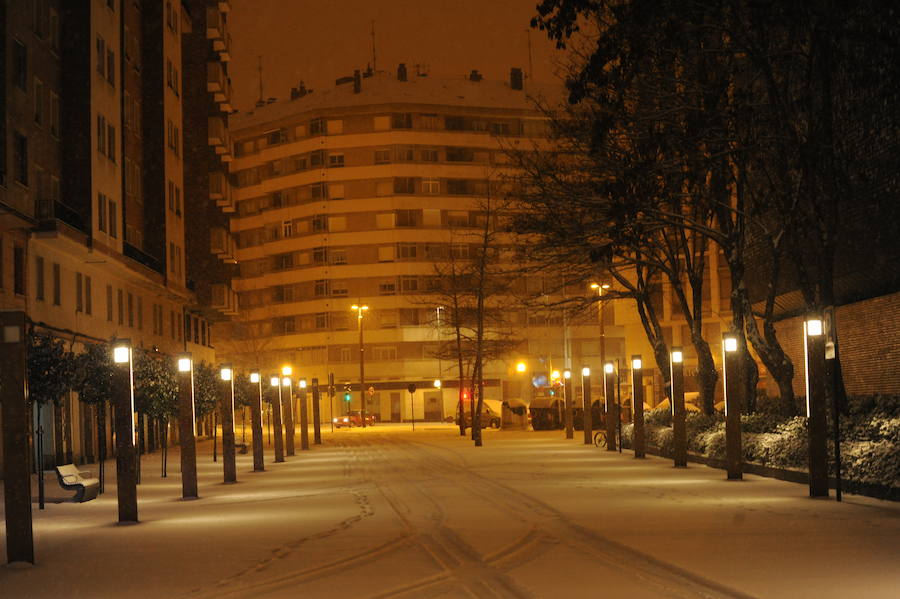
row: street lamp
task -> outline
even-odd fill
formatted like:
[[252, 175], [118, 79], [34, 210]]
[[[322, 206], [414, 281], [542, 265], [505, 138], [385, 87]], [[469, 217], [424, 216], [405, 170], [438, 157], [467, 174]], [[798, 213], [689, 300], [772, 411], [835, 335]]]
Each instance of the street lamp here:
[[220, 369], [220, 394], [222, 417], [222, 450], [224, 483], [236, 483], [236, 460], [234, 426], [234, 391], [233, 370], [230, 364], [224, 364]]
[[256, 386], [257, 392], [257, 402], [251, 402], [251, 431], [253, 451], [253, 470], [258, 472], [264, 470], [263, 440], [262, 431], [262, 393], [261, 376], [259, 370], [255, 369], [250, 371], [249, 380], [251, 384]]
[[581, 368], [582, 380], [583, 416], [584, 444], [589, 445], [593, 443], [592, 434], [591, 392], [590, 383], [590, 368], [586, 366]]
[[572, 413], [573, 409], [572, 376], [571, 370], [565, 369], [562, 374], [563, 376], [563, 385], [565, 408], [565, 423], [566, 439], [574, 439], [574, 429]]
[[823, 324], [819, 315], [813, 315], [803, 323], [804, 333], [805, 380], [806, 392], [806, 413], [808, 420], [809, 482], [809, 496], [814, 497], [828, 497], [828, 486], [826, 408], [825, 401], [825, 351], [826, 339], [823, 333]]
[[618, 406], [615, 402], [615, 386], [617, 378], [615, 370], [615, 362], [609, 361], [604, 363], [604, 408], [606, 417], [607, 451], [616, 451], [617, 446], [616, 435], [616, 431], [617, 421], [620, 421], [618, 410]]
[[635, 458], [645, 458], [645, 441], [643, 403], [644, 405], [642, 362], [641, 356], [635, 354], [631, 359], [632, 389], [632, 409], [633, 431], [633, 448]]
[[[279, 392], [281, 398], [282, 406], [287, 405], [283, 415], [285, 434], [285, 442], [284, 444], [286, 456], [295, 456], [295, 445], [294, 441], [295, 433], [295, 426], [293, 404], [292, 380], [289, 375], [292, 371], [291, 366], [284, 366], [281, 370], [282, 374]], [[284, 389], [288, 390], [286, 399], [282, 393]]]
[[180, 456], [182, 476], [182, 499], [198, 499], [196, 455], [196, 418], [193, 379], [193, 368], [192, 353], [182, 353], [177, 356], [179, 411], [179, 432]]
[[[270, 388], [272, 389], [273, 397], [272, 402], [273, 406], [272, 410], [273, 414], [275, 437], [274, 443], [275, 463], [285, 462], [284, 453], [283, 428], [282, 422], [281, 387], [279, 375], [274, 375], [270, 377]], [[274, 392], [277, 388], [277, 393]]]
[[672, 347], [670, 355], [670, 399], [672, 403], [673, 429], [673, 451], [675, 467], [687, 467], [687, 448], [685, 416], [683, 362], [683, 350], [679, 347]]
[[357, 304], [352, 304], [351, 310], [356, 311], [357, 315], [359, 338], [359, 360], [360, 382], [361, 418], [363, 429], [366, 425], [366, 393], [364, 363], [365, 363], [363, 327], [363, 313], [369, 309], [367, 305]]
[[138, 521], [137, 498], [137, 470], [136, 457], [134, 449], [135, 439], [132, 350], [130, 339], [120, 339], [114, 342], [112, 353], [114, 362], [118, 368], [116, 376], [118, 393], [115, 402], [117, 481], [118, 514], [120, 523]]
[[725, 334], [722, 341], [723, 353], [723, 385], [725, 396], [724, 404], [726, 425], [725, 429], [726, 439], [726, 456], [727, 478], [732, 481], [742, 479], [742, 469], [740, 415], [740, 382], [737, 376], [739, 364], [738, 342], [737, 337], [731, 334]]
[[516, 371], [519, 373], [524, 373], [526, 370], [527, 366], [525, 362], [523, 361], [519, 361], [516, 365]]

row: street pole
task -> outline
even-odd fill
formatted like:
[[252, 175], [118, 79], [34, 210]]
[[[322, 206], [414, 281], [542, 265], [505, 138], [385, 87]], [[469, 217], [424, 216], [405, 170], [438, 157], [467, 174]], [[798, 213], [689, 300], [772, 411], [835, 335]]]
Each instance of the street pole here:
[[312, 378], [312, 403], [314, 427], [314, 444], [322, 444], [320, 416], [320, 392], [317, 378]]
[[644, 397], [643, 388], [642, 361], [640, 355], [633, 355], [632, 360], [632, 408], [633, 430], [633, 449], [635, 458], [645, 458], [645, 451], [644, 411], [643, 409]]
[[366, 428], [366, 390], [365, 381], [364, 358], [365, 358], [364, 349], [363, 318], [363, 312], [368, 309], [368, 306], [362, 305], [354, 305], [350, 308], [357, 312], [359, 339], [359, 366], [361, 413], [362, 427]]
[[675, 467], [687, 467], [687, 460], [686, 417], [685, 411], [684, 394], [683, 354], [681, 347], [672, 347], [670, 355], [670, 375], [673, 424], [673, 454]]
[[282, 372], [281, 387], [288, 390], [288, 396], [286, 399], [286, 409], [284, 408], [285, 402], [285, 397], [282, 400], [285, 435], [285, 440], [284, 444], [286, 455], [291, 456], [295, 456], [295, 425], [293, 405], [292, 381], [289, 375], [292, 371], [289, 367], [283, 367]]
[[177, 361], [179, 401], [179, 437], [182, 478], [182, 499], [198, 499], [197, 469], [196, 462], [196, 423], [193, 381], [193, 368], [192, 355], [188, 353], [179, 354]]
[[616, 434], [616, 411], [614, 402], [615, 398], [615, 383], [616, 379], [615, 370], [615, 364], [607, 361], [604, 365], [604, 387], [606, 423], [607, 451], [616, 451], [617, 447]]
[[410, 399], [412, 430], [414, 433], [415, 429], [415, 415], [414, 398], [414, 394], [416, 389], [416, 385], [414, 383], [410, 383], [407, 388], [410, 394]]
[[137, 492], [137, 475], [134, 439], [135, 434], [134, 423], [133, 372], [131, 341], [123, 339], [117, 341], [113, 349], [113, 360], [119, 366], [114, 379], [115, 395], [114, 405], [115, 411], [118, 514], [118, 523], [138, 523]]
[[740, 418], [741, 397], [740, 380], [737, 375], [739, 366], [739, 356], [737, 338], [732, 335], [723, 335], [723, 385], [725, 393], [725, 413], [726, 457], [727, 479], [732, 480], [742, 480], [742, 456]]
[[584, 427], [584, 444], [589, 445], [593, 444], [592, 431], [591, 396], [590, 379], [590, 368], [585, 365], [582, 369], [583, 411]]
[[220, 404], [222, 415], [222, 446], [223, 468], [223, 483], [236, 483], [236, 454], [235, 447], [234, 414], [233, 371], [230, 365], [222, 365], [220, 372]]
[[31, 479], [29, 468], [27, 389], [27, 349], [25, 333], [25, 313], [20, 312], [0, 312], [0, 354], [4, 355], [0, 367], [0, 379], [4, 380], [0, 388], [0, 415], [2, 422], [4, 499], [7, 563], [18, 562], [34, 563], [34, 551], [31, 494]]
[[262, 432], [262, 397], [261, 376], [259, 370], [253, 370], [250, 375], [250, 383], [256, 385], [258, 395], [256, 402], [251, 402], [251, 433], [253, 452], [253, 470], [259, 472], [264, 471], [263, 433]]

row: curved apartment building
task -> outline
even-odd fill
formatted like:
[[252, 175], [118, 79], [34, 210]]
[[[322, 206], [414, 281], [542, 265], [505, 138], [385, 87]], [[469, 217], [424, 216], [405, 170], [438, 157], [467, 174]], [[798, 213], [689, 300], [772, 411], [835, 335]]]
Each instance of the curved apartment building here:
[[[355, 74], [326, 91], [292, 90], [292, 99], [260, 104], [251, 112], [234, 114], [229, 122], [236, 155], [231, 165], [235, 207], [231, 229], [241, 276], [232, 283], [239, 299], [239, 314], [232, 320], [224, 349], [236, 364], [273, 371], [282, 363], [291, 363], [301, 378], [317, 378], [323, 387], [333, 372], [340, 397], [345, 382], [353, 383], [352, 405], [336, 402], [336, 409], [358, 409], [360, 337], [354, 304], [369, 306], [362, 316], [366, 388], [373, 387], [367, 407], [382, 420], [406, 420], [411, 416], [408, 383], [415, 383], [415, 417], [434, 420], [454, 414], [456, 402], [456, 364], [434, 358], [441, 333], [435, 322], [440, 318], [439, 301], [427, 299], [437, 264], [451, 254], [465, 258], [469, 246], [458, 243], [460, 231], [479, 227], [479, 203], [487, 192], [489, 181], [508, 168], [504, 146], [544, 134], [545, 122], [529, 98], [539, 90], [523, 88], [520, 70], [514, 68], [509, 82], [485, 81], [476, 73], [454, 81], [407, 75], [403, 66], [395, 74]], [[495, 399], [526, 392], [521, 386], [510, 387], [502, 380], [515, 377], [506, 363], [487, 364], [485, 397]], [[548, 339], [547, 330], [529, 329], [531, 338]], [[561, 367], [562, 338], [557, 325], [557, 360]], [[436, 377], [445, 380], [443, 393], [433, 387]]]

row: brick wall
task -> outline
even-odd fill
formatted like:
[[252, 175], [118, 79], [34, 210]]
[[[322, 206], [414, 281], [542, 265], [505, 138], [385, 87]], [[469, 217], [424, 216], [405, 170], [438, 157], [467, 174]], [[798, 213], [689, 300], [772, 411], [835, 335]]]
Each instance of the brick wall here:
[[[848, 394], [853, 395], [883, 393], [900, 393], [900, 292], [850, 304], [837, 308], [836, 315], [844, 379]], [[802, 318], [796, 317], [777, 323], [778, 337], [794, 364], [796, 372], [793, 383], [795, 393], [805, 396], [805, 380], [802, 338]], [[773, 384], [769, 390], [770, 394], [777, 393]]]

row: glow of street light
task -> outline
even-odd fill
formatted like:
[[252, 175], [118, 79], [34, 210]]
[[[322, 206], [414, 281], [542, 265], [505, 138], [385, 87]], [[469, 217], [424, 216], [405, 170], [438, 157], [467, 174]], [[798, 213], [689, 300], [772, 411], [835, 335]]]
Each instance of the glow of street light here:
[[291, 378], [286, 376], [281, 379], [281, 382], [282, 386], [289, 387], [291, 386]]
[[257, 370], [253, 370], [250, 374], [250, 382], [256, 384], [260, 383], [260, 374]]
[[636, 370], [638, 370], [642, 369], [642, 361], [640, 357], [633, 357], [632, 360], [632, 368]]
[[733, 352], [737, 351], [737, 338], [733, 336], [725, 336], [724, 339], [724, 351], [729, 352]]
[[130, 347], [130, 340], [119, 340], [113, 350], [113, 361], [118, 364], [128, 363], [129, 361], [131, 348]]
[[526, 363], [521, 361], [516, 364], [516, 371], [520, 373], [524, 373], [526, 370]]
[[590, 376], [590, 368], [586, 366], [582, 368], [582, 376], [586, 376], [584, 377]]
[[571, 374], [572, 376], [571, 370], [566, 369], [566, 370], [563, 371], [563, 377], [566, 379], [571, 379]]
[[811, 319], [806, 321], [806, 331], [808, 336], [817, 336], [821, 335], [823, 331], [823, 327], [821, 319]]
[[683, 363], [683, 353], [681, 349], [672, 348], [671, 357], [673, 363]]
[[288, 365], [286, 365], [281, 368], [281, 374], [284, 376], [290, 376], [292, 373], [292, 367]]
[[614, 372], [614, 363], [612, 362], [607, 362], [604, 366], [604, 372], [610, 374]]
[[303, 389], [307, 388], [307, 382], [305, 378], [299, 380], [299, 386], [302, 390]]
[[190, 372], [192, 364], [191, 355], [183, 355], [178, 356], [177, 363], [177, 368], [179, 372]]
[[438, 389], [440, 389], [442, 385], [442, 381], [439, 379], [435, 379], [434, 382], [434, 387]]
[[233, 376], [232, 368], [228, 365], [224, 365], [221, 367], [220, 374], [221, 380], [228, 381], [232, 380], [232, 374]]
[[560, 371], [558, 370], [553, 370], [551, 373], [551, 379], [554, 380], [558, 380], [560, 377]]
[[279, 378], [276, 376], [272, 376], [270, 379], [270, 386], [273, 387], [278, 387], [279, 385]]

